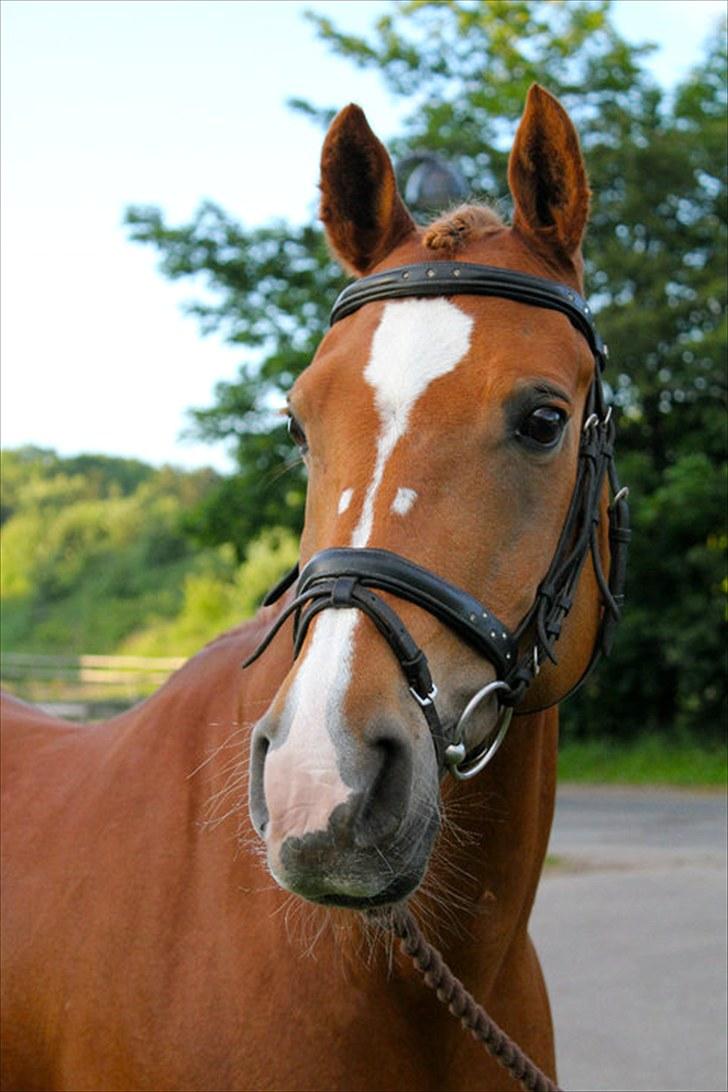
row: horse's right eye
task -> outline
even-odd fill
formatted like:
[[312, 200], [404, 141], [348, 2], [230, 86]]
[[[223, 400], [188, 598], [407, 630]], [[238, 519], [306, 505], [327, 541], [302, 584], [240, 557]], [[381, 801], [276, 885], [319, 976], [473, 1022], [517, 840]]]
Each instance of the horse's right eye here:
[[305, 433], [302, 427], [296, 418], [289, 413], [287, 429], [290, 437], [300, 450], [303, 455], [308, 451], [308, 445]]

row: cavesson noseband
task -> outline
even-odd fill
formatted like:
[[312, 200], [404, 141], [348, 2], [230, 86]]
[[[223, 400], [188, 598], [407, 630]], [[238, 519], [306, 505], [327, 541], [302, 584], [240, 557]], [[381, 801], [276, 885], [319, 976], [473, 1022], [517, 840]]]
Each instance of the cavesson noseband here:
[[[555, 554], [528, 611], [513, 633], [473, 596], [399, 555], [383, 549], [338, 547], [317, 552], [299, 574], [296, 566], [264, 599], [265, 606], [274, 602], [298, 579], [295, 596], [244, 666], [258, 658], [290, 615], [294, 614], [294, 658], [298, 655], [312, 619], [323, 609], [358, 609], [365, 613], [389, 644], [399, 662], [412, 695], [421, 708], [432, 733], [439, 761], [461, 780], [472, 777], [485, 766], [501, 744], [513, 711], [547, 658], [557, 664], [554, 648], [572, 604], [580, 572], [589, 552], [602, 598], [603, 614], [589, 665], [571, 693], [583, 684], [602, 653], [609, 653], [622, 604], [630, 530], [626, 488], [620, 488], [614, 463], [615, 425], [611, 409], [606, 406], [601, 377], [607, 360], [607, 348], [598, 334], [587, 302], [567, 285], [511, 270], [463, 262], [437, 261], [413, 264], [364, 277], [345, 288], [332, 307], [331, 326], [370, 302], [416, 297], [467, 295], [494, 296], [561, 312], [587, 340], [596, 364], [584, 411], [575, 485]], [[436, 691], [425, 655], [395, 612], [376, 592], [385, 591], [417, 605], [445, 624], [493, 665], [497, 676], [472, 697], [452, 730], [445, 734], [435, 704]], [[492, 733], [473, 753], [466, 753], [463, 730], [481, 703], [495, 693], [505, 710]], [[610, 569], [604, 574], [597, 535], [604, 478], [608, 479], [613, 497], [609, 509]]]

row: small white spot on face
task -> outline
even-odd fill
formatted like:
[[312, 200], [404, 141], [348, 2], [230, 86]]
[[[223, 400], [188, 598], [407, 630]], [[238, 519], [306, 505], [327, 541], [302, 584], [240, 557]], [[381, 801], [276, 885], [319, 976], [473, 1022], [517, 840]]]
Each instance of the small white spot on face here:
[[410, 488], [404, 487], [400, 487], [397, 492], [391, 507], [391, 511], [397, 515], [404, 516], [410, 511], [416, 500], [418, 495], [416, 491]]
[[353, 494], [353, 489], [349, 488], [343, 490], [340, 496], [338, 504], [338, 514], [340, 515], [346, 512], [349, 507]]

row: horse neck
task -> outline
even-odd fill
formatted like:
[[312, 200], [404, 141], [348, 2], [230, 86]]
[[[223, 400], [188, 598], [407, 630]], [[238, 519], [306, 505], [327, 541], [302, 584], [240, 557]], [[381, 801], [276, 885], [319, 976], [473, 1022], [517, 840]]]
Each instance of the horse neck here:
[[98, 727], [103, 756], [111, 774], [118, 773], [117, 766], [129, 771], [136, 785], [146, 779], [159, 791], [164, 784], [166, 791], [185, 791], [193, 805], [196, 797], [209, 791], [206, 775], [197, 777], [195, 772], [228, 760], [234, 748], [244, 752], [249, 738], [249, 726], [243, 718], [242, 703], [244, 680], [241, 665], [251, 643], [244, 626], [217, 639], [192, 658], [146, 701]]
[[438, 938], [453, 958], [475, 946], [487, 953], [494, 967], [513, 943], [525, 942], [527, 926], [548, 844], [554, 809], [558, 728], [558, 710], [554, 708], [540, 713], [515, 717], [502, 747], [486, 770], [470, 782], [446, 783], [443, 788], [443, 831], [423, 898], [426, 918], [429, 910], [442, 924]]

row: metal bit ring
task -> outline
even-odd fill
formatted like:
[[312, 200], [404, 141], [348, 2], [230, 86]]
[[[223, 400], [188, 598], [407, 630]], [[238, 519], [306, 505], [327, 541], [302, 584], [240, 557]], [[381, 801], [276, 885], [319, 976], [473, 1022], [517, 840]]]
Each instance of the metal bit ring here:
[[504, 708], [497, 724], [490, 736], [468, 755], [463, 742], [464, 727], [483, 700], [500, 691], [510, 692], [510, 687], [503, 681], [497, 680], [486, 685], [471, 698], [460, 717], [455, 730], [456, 743], [449, 745], [445, 751], [444, 760], [452, 775], [458, 780], [468, 780], [480, 773], [495, 755], [505, 736], [513, 714], [512, 706]]

